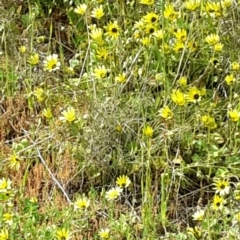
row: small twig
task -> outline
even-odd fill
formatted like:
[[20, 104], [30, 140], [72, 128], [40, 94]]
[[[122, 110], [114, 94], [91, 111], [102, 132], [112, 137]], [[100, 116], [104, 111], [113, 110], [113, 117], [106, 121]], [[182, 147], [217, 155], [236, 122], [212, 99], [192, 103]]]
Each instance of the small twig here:
[[55, 177], [51, 171], [48, 167], [40, 152], [38, 148], [37, 149], [38, 155], [41, 161], [44, 165], [48, 172], [52, 178], [53, 180], [60, 189], [66, 198], [69, 203], [69, 204], [73, 204], [72, 203], [70, 199], [65, 191], [61, 185]]

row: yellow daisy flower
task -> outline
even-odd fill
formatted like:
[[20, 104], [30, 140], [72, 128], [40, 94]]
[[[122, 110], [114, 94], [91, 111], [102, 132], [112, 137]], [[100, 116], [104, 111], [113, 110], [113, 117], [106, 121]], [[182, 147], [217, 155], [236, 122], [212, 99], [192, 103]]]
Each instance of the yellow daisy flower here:
[[220, 195], [215, 195], [213, 199], [213, 204], [212, 202], [211, 208], [214, 210], [221, 210], [223, 207], [224, 201], [223, 197], [219, 196]]
[[22, 161], [18, 156], [14, 154], [15, 155], [12, 155], [9, 159], [9, 164], [8, 164], [11, 169], [14, 169], [18, 171], [20, 169], [21, 161]]
[[37, 65], [39, 62], [39, 54], [35, 53], [36, 54], [32, 54], [28, 59], [28, 63], [30, 63], [32, 65]]
[[90, 34], [92, 40], [97, 43], [100, 44], [104, 43], [103, 42], [102, 35], [103, 37], [103, 30], [100, 28], [96, 28], [92, 30]]
[[43, 117], [44, 115], [47, 119], [51, 119], [53, 117], [51, 109], [48, 107], [49, 108], [44, 108], [42, 111]]
[[197, 103], [198, 102], [201, 100], [201, 93], [199, 89], [197, 87], [193, 86], [194, 87], [190, 87], [189, 89], [186, 97], [189, 102]]
[[47, 59], [43, 61], [44, 66], [44, 70], [47, 71], [52, 72], [60, 69], [60, 65], [61, 65], [59, 60], [58, 59], [58, 55], [56, 54], [52, 54], [54, 55], [50, 55], [46, 58]]
[[152, 127], [150, 126], [145, 126], [143, 129], [143, 133], [146, 137], [150, 137], [150, 139], [153, 135], [154, 131]]
[[88, 198], [84, 197], [80, 197], [79, 199], [78, 197], [74, 204], [74, 208], [77, 209], [84, 210], [88, 208], [90, 204], [90, 202]]
[[203, 117], [202, 115], [201, 121], [203, 122], [204, 126], [209, 128], [210, 129], [216, 129], [217, 127], [217, 125], [214, 118], [208, 115], [204, 115]]
[[119, 75], [115, 77], [115, 81], [116, 81], [120, 83], [125, 83], [127, 79], [126, 80], [126, 76], [125, 73], [120, 73]]
[[219, 35], [215, 34], [211, 34], [207, 36], [205, 40], [209, 45], [217, 45], [215, 44], [219, 43], [220, 40]]
[[200, 0], [189, 0], [185, 1], [184, 5], [186, 9], [190, 11], [194, 11], [198, 8], [199, 8], [201, 3]]
[[84, 3], [85, 4], [81, 4], [74, 9], [74, 12], [80, 15], [84, 15], [84, 13], [85, 13], [87, 9], [87, 5]]
[[173, 33], [177, 40], [183, 42], [185, 42], [187, 38], [187, 31], [184, 29], [178, 29]]
[[225, 80], [226, 84], [230, 86], [231, 85], [236, 81], [236, 79], [233, 74], [228, 74], [225, 78]]
[[224, 45], [222, 43], [218, 43], [214, 45], [214, 50], [217, 52], [221, 52], [223, 49]]
[[101, 19], [104, 15], [103, 6], [101, 5], [98, 7], [93, 9], [92, 13], [91, 14], [92, 17], [97, 19]]
[[223, 15], [223, 11], [221, 10], [223, 10], [221, 5], [220, 2], [212, 2], [208, 1], [206, 4], [205, 9], [206, 13], [208, 13], [211, 17], [216, 18], [214, 17], [219, 17]]
[[26, 52], [26, 47], [24, 46], [20, 46], [19, 48], [19, 52], [22, 53], [22, 54]]
[[231, 69], [235, 71], [239, 71], [240, 69], [240, 63], [235, 61], [236, 62], [232, 62], [231, 65]]
[[167, 4], [169, 5], [166, 5], [164, 12], [164, 18], [169, 20], [172, 21], [178, 18], [179, 14], [179, 13], [175, 11], [173, 5], [171, 4]]
[[6, 240], [11, 239], [9, 237], [9, 233], [7, 229], [5, 228], [3, 229], [1, 229], [0, 232], [0, 240]]
[[75, 110], [73, 107], [68, 107], [66, 111], [65, 109], [62, 113], [63, 116], [60, 117], [60, 120], [65, 121], [72, 122], [76, 119]]
[[130, 187], [129, 186], [131, 183], [131, 181], [128, 176], [124, 175], [120, 176], [119, 176], [116, 181], [116, 183], [119, 187], [124, 188]]
[[158, 40], [162, 40], [164, 35], [163, 31], [161, 28], [160, 30], [156, 30], [153, 34], [154, 37]]
[[99, 79], [102, 79], [106, 77], [108, 72], [108, 70], [104, 67], [106, 66], [101, 66], [99, 67], [94, 69], [94, 76]]
[[214, 185], [213, 183], [214, 187], [213, 190], [215, 190], [215, 193], [221, 195], [219, 196], [223, 196], [229, 194], [231, 186], [230, 188], [230, 182], [225, 180], [218, 179], [214, 179]]
[[202, 221], [204, 216], [205, 212], [204, 210], [200, 210], [196, 211], [193, 215], [192, 214], [193, 220], [198, 221]]
[[165, 107], [161, 108], [159, 112], [161, 117], [163, 117], [165, 119], [172, 119], [173, 117], [173, 113], [170, 108], [166, 105], [167, 106], [163, 106]]
[[172, 92], [171, 97], [172, 101], [178, 105], [180, 106], [184, 106], [186, 102], [186, 98], [182, 92], [178, 89], [176, 90], [175, 88]]
[[177, 80], [179, 81], [177, 81], [180, 87], [185, 88], [187, 85], [187, 78], [184, 76], [181, 77]]
[[46, 96], [44, 90], [41, 88], [37, 88], [34, 90], [34, 94], [37, 99], [38, 102], [43, 102], [43, 100], [44, 100]]
[[232, 110], [230, 110], [228, 111], [228, 115], [231, 120], [231, 121], [236, 122], [238, 122], [240, 116], [240, 112], [236, 109]]
[[144, 22], [153, 24], [157, 22], [159, 18], [159, 15], [153, 12], [151, 12], [147, 13], [144, 17], [143, 15], [143, 20]]
[[183, 51], [185, 46], [183, 42], [182, 41], [178, 41], [174, 44], [173, 49], [176, 53], [181, 52]]
[[111, 201], [117, 199], [121, 194], [123, 190], [123, 189], [117, 186], [118, 187], [115, 187], [106, 192], [106, 194], [105, 198], [109, 201]]
[[13, 218], [14, 214], [12, 213], [4, 213], [3, 216], [3, 222], [11, 226], [13, 223]]
[[72, 238], [71, 234], [69, 230], [65, 228], [64, 228], [57, 230], [55, 237], [58, 239], [56, 240], [70, 240]]
[[98, 234], [99, 235], [101, 239], [109, 239], [110, 238], [110, 234], [108, 233], [110, 233], [110, 229], [106, 228], [105, 229], [101, 229]]
[[11, 186], [12, 182], [10, 179], [3, 178], [1, 179], [0, 180], [0, 192], [6, 192], [7, 190], [11, 190]]
[[106, 25], [108, 26], [103, 27], [106, 29], [106, 35], [114, 39], [117, 39], [120, 34], [120, 31], [121, 29], [118, 24], [117, 21], [113, 21], [115, 22], [110, 22]]

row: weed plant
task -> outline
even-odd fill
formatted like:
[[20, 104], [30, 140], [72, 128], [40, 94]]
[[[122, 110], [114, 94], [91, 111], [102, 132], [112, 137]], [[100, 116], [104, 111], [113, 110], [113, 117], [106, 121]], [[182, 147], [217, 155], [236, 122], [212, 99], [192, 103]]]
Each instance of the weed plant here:
[[0, 240], [19, 240], [26, 239], [57, 240], [100, 239], [131, 240], [136, 239], [153, 240], [157, 239], [200, 240], [240, 239], [240, 150], [240, 110], [239, 93], [240, 87], [239, 20], [240, 6], [238, 0], [189, 0], [181, 1], [159, 0], [73, 1], [65, 0], [53, 1], [33, 0], [23, 1], [3, 0], [0, 4], [0, 84], [1, 90], [0, 111], [1, 117], [0, 126]]

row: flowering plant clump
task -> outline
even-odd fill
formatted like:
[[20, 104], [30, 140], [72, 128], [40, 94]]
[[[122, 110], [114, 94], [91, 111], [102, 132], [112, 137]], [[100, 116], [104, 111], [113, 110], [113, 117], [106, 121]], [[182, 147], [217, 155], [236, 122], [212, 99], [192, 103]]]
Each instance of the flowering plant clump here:
[[204, 0], [164, 1], [145, 0], [127, 1], [83, 1], [62, 0], [56, 1], [24, 1], [1, 2], [0, 84], [1, 88], [0, 109], [0, 153], [0, 239], [56, 239], [220, 239], [239, 239], [240, 163], [239, 158], [240, 128], [240, 93], [239, 16], [240, 2], [231, 0]]

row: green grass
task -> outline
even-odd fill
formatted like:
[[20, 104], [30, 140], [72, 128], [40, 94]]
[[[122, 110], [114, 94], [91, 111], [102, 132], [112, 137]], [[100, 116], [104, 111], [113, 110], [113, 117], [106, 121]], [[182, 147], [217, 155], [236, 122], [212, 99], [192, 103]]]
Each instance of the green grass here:
[[0, 4], [0, 85], [1, 89], [0, 112], [1, 116], [0, 127], [0, 240], [15, 239], [40, 239], [44, 240], [61, 239], [124, 239], [128, 240], [139, 239], [153, 240], [157, 239], [200, 240], [239, 239], [240, 216], [239, 205], [240, 198], [239, 167], [240, 120], [239, 85], [240, 68], [239, 45], [239, 3], [230, 0], [216, 1], [142, 1], [85, 1], [27, 1], [11, 1]]

